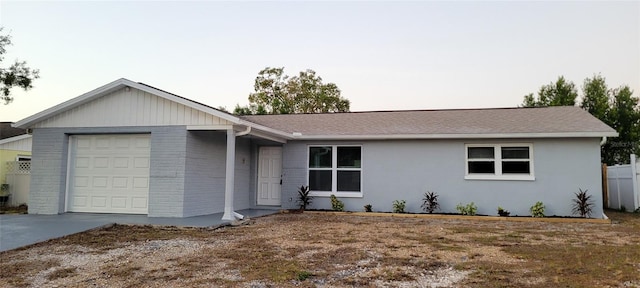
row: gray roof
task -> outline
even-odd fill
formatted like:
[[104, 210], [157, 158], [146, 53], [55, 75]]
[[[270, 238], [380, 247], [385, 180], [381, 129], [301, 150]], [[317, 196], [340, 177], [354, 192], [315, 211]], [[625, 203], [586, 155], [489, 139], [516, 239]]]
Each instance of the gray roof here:
[[314, 136], [385, 136], [401, 135], [405, 138], [419, 135], [434, 136], [426, 138], [469, 137], [479, 136], [506, 137], [526, 136], [531, 137], [588, 137], [617, 136], [617, 132], [579, 107], [569, 106], [560, 107], [524, 108], [469, 109], [449, 110], [392, 111], [309, 114], [263, 115], [241, 116], [241, 118], [254, 123], [289, 133], [294, 133], [298, 136], [310, 138]]

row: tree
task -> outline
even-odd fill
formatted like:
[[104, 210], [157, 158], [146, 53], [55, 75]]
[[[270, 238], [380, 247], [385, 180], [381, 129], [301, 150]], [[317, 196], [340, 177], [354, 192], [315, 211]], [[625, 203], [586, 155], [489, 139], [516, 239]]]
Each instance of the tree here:
[[[605, 78], [598, 74], [585, 79], [582, 88], [582, 101], [579, 106], [620, 133], [618, 137], [610, 139], [601, 148], [601, 154], [602, 162], [609, 165], [627, 163], [632, 153], [640, 154], [640, 109], [638, 105], [639, 99], [633, 96], [633, 92], [627, 85], [614, 89], [609, 89], [606, 83]], [[523, 106], [528, 107], [574, 105], [577, 94], [572, 82], [567, 83], [562, 76], [555, 84], [542, 86], [537, 99], [531, 94], [524, 96]]]
[[[11, 66], [4, 68], [0, 67], [0, 99], [5, 100], [5, 105], [10, 103], [14, 99], [11, 95], [11, 89], [14, 87], [18, 87], [22, 88], [26, 91], [34, 87], [32, 85], [33, 80], [39, 78], [39, 70], [30, 68], [27, 66], [25, 61], [20, 61], [16, 60]], [[4, 60], [4, 56], [6, 53], [6, 47], [12, 45], [11, 39], [11, 35], [4, 35], [0, 34], [0, 64]], [[3, 28], [0, 26], [0, 33], [2, 33]]]
[[593, 76], [593, 78], [586, 78], [582, 87], [583, 97], [580, 107], [587, 111], [594, 116], [609, 125], [611, 125], [610, 116], [610, 91], [605, 81], [605, 78], [598, 74]]
[[605, 162], [610, 165], [613, 164], [627, 163], [631, 154], [640, 152], [640, 110], [638, 106], [639, 99], [633, 96], [633, 91], [625, 85], [611, 91], [613, 100], [611, 107], [611, 111], [612, 127], [620, 134], [614, 141], [610, 142], [604, 155], [606, 157]]
[[578, 96], [577, 91], [573, 82], [567, 82], [563, 76], [559, 76], [557, 81], [541, 87], [536, 98], [533, 93], [524, 96], [523, 107], [563, 106], [575, 106], [575, 100]]
[[234, 110], [234, 114], [242, 115], [253, 114], [280, 114], [303, 113], [315, 113], [348, 112], [350, 105], [349, 100], [342, 97], [339, 88], [333, 83], [323, 83], [322, 78], [316, 75], [315, 71], [309, 69], [305, 71], [300, 72], [298, 76], [290, 77], [284, 74], [284, 68], [275, 68], [267, 67], [259, 72], [254, 83], [254, 88], [255, 92], [249, 95], [249, 101], [251, 103], [247, 106], [239, 106], [238, 104]]

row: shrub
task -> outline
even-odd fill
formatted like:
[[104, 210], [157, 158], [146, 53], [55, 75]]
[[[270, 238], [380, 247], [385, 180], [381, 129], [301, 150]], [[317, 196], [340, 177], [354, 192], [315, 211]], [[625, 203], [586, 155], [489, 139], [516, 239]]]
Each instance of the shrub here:
[[626, 206], [622, 205], [620, 207], [620, 212], [627, 212]]
[[297, 201], [300, 206], [300, 210], [305, 210], [308, 205], [309, 207], [312, 203], [313, 197], [309, 195], [310, 191], [309, 186], [306, 186], [302, 185], [298, 190], [298, 201]]
[[545, 217], [545, 216], [544, 212], [545, 208], [544, 204], [541, 202], [539, 201], [534, 204], [534, 205], [530, 207], [530, 210], [532, 217]]
[[300, 281], [304, 281], [309, 278], [309, 277], [313, 275], [310, 272], [306, 271], [301, 271], [297, 272], [297, 279]]
[[461, 214], [464, 215], [468, 215], [472, 216], [476, 214], [477, 212], [477, 206], [473, 203], [475, 202], [472, 202], [466, 205], [462, 205], [461, 203], [456, 206], [456, 210]]
[[370, 204], [366, 204], [368, 205], [364, 205], [365, 212], [372, 212], [372, 205]]
[[504, 209], [500, 206], [499, 205], [497, 209], [499, 216], [503, 216], [505, 217], [510, 215], [510, 212], [509, 211]]
[[394, 200], [393, 203], [393, 212], [396, 213], [405, 213], [405, 209], [406, 201], [404, 200]]
[[439, 196], [437, 193], [428, 191], [424, 194], [423, 200], [423, 204], [421, 206], [424, 211], [430, 214], [432, 214], [435, 210], [439, 209], [438, 196]]
[[335, 211], [344, 211], [344, 203], [338, 199], [335, 195], [332, 194], [330, 197], [332, 208]]
[[576, 197], [577, 198], [573, 199], [572, 212], [573, 214], [577, 214], [585, 218], [591, 216], [594, 205], [595, 205], [591, 198], [592, 196], [587, 194], [588, 190], [582, 191], [579, 187], [579, 192], [575, 193]]

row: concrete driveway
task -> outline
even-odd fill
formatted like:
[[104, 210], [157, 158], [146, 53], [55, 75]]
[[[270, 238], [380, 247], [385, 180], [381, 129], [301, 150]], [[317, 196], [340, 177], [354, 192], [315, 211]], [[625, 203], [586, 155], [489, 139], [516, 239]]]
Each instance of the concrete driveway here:
[[[208, 227], [221, 225], [227, 221], [221, 221], [222, 213], [184, 218], [170, 218], [158, 217], [150, 218], [145, 215], [103, 214], [79, 213], [67, 213], [58, 215], [0, 215], [0, 251], [5, 251], [72, 234], [81, 232], [113, 223], [122, 224], [144, 224], [189, 227]], [[246, 209], [237, 212], [251, 218], [277, 213], [279, 210], [266, 210]]]

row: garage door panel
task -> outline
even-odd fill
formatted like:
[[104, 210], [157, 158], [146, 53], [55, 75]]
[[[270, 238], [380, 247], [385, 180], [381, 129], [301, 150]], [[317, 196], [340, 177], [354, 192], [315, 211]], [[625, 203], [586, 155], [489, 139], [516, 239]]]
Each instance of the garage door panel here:
[[150, 161], [149, 135], [128, 135], [80, 135], [72, 136], [71, 166], [69, 179], [73, 182], [69, 189], [69, 202], [67, 206], [69, 211], [80, 212], [115, 213], [148, 214], [149, 165]]

